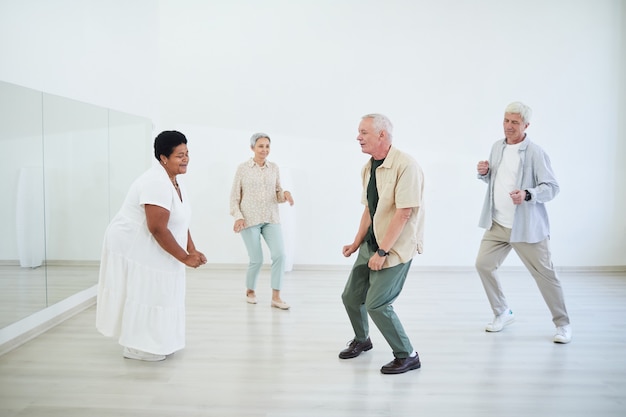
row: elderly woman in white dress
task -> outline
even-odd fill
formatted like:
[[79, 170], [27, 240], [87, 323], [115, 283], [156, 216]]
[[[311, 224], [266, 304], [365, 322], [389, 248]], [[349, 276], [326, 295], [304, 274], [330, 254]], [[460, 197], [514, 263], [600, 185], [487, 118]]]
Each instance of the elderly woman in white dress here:
[[137, 178], [131, 187], [120, 210], [108, 226], [104, 240], [98, 286], [96, 327], [105, 336], [118, 338], [126, 358], [150, 361], [158, 361], [185, 347], [185, 266], [195, 268], [206, 263], [206, 257], [196, 249], [189, 231], [191, 210], [184, 185], [178, 182], [177, 176], [186, 173], [189, 157], [186, 137], [178, 131], [164, 131], [157, 136], [154, 142], [154, 154], [159, 163]]
[[286, 202], [293, 206], [294, 201], [289, 191], [283, 191], [280, 182], [279, 167], [266, 159], [270, 152], [271, 139], [264, 133], [255, 133], [250, 140], [250, 147], [254, 156], [244, 163], [240, 164], [236, 172], [232, 188], [230, 202], [230, 213], [235, 219], [233, 231], [241, 234], [249, 256], [249, 263], [246, 279], [246, 301], [251, 304], [256, 304], [257, 300], [255, 290], [261, 268], [263, 264], [263, 254], [261, 244], [261, 236], [269, 248], [272, 261], [271, 274], [272, 300], [270, 306], [284, 310], [288, 310], [291, 306], [282, 300], [280, 294], [285, 266], [285, 255], [283, 239], [279, 216], [278, 204]]

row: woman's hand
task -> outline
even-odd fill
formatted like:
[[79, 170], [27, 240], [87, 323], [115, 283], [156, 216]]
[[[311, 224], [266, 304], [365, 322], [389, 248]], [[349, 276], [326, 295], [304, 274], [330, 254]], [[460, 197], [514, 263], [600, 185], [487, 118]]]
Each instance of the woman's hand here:
[[284, 191], [284, 197], [287, 202], [292, 206], [294, 205], [294, 201], [290, 192], [288, 191]]
[[193, 251], [188, 254], [187, 255], [183, 261], [184, 264], [190, 267], [195, 268], [196, 268], [207, 263], [207, 259], [203, 253], [197, 251]]
[[240, 219], [235, 221], [233, 229], [235, 233], [238, 233], [245, 228], [245, 221], [244, 219]]

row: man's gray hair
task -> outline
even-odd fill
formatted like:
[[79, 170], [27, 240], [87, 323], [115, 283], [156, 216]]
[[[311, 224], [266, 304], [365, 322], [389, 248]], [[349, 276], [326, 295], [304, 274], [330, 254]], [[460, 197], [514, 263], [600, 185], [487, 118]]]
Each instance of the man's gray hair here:
[[270, 142], [271, 144], [271, 140], [270, 138], [267, 134], [260, 132], [253, 134], [250, 139], [250, 146], [253, 147], [254, 147], [258, 139], [263, 138], [267, 138]]
[[386, 116], [381, 114], [373, 113], [374, 114], [369, 114], [362, 116], [362, 119], [370, 118], [373, 119], [373, 125], [376, 130], [376, 134], [382, 131], [386, 131], [390, 142], [392, 141], [393, 133], [393, 126], [390, 120]]
[[532, 109], [528, 106], [521, 102], [512, 102], [506, 107], [505, 112], [506, 113], [519, 114], [521, 117], [523, 122], [527, 124], [529, 123], [532, 115]]

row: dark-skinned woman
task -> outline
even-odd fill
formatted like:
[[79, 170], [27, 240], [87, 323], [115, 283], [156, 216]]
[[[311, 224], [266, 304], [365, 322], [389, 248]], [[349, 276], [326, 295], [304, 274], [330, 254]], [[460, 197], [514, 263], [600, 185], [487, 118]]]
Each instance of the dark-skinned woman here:
[[177, 131], [163, 131], [154, 140], [154, 155], [158, 163], [134, 181], [120, 210], [108, 226], [104, 239], [98, 288], [96, 327], [105, 336], [118, 338], [125, 358], [149, 361], [159, 361], [185, 347], [185, 309], [186, 267], [196, 268], [206, 263], [206, 256], [196, 249], [189, 230], [191, 210], [184, 185], [178, 181], [178, 176], [187, 172], [189, 157], [186, 136]]

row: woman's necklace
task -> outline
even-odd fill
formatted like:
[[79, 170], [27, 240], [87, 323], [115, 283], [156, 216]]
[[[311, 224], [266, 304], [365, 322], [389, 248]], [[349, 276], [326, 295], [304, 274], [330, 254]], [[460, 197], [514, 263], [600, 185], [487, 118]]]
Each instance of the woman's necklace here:
[[182, 202], [182, 194], [178, 183], [176, 179], [176, 177], [170, 177], [170, 179], [174, 187], [176, 192], [179, 197], [181, 202]]

